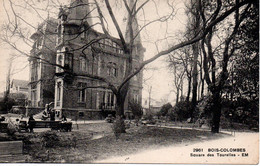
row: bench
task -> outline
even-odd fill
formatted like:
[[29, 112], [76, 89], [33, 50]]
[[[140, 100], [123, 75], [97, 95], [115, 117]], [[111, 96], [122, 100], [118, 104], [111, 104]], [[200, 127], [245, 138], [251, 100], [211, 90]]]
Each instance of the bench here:
[[[56, 121], [35, 121], [34, 129], [35, 128], [51, 128], [53, 130], [70, 131], [71, 131], [72, 127], [72, 122], [68, 122]], [[28, 130], [28, 126], [26, 121], [20, 121], [19, 128], [21, 130], [29, 131]]]

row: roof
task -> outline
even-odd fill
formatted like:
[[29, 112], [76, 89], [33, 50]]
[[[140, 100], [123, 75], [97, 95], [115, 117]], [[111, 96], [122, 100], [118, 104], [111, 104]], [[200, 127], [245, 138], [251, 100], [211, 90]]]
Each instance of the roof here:
[[[36, 32], [33, 33], [30, 37], [31, 39], [36, 40], [38, 37], [43, 35], [44, 33], [53, 31], [52, 33], [54, 33], [54, 31], [53, 30], [49, 30], [52, 29], [49, 27], [55, 27], [56, 30], [57, 25], [57, 21], [58, 23], [57, 19], [55, 19], [51, 17], [49, 18], [48, 18], [38, 25], [38, 27], [36, 31]], [[43, 27], [46, 23], [47, 27], [45, 30]]]
[[12, 82], [12, 86], [18, 86], [27, 88], [29, 83], [29, 81], [23, 80], [13, 79]]

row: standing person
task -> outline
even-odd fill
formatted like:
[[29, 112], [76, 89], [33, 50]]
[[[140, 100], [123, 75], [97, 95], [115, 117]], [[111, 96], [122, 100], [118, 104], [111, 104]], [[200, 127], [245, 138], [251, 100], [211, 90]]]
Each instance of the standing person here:
[[34, 120], [33, 115], [30, 115], [30, 117], [28, 123], [30, 132], [33, 132], [33, 128], [35, 127], [35, 118]]
[[50, 115], [50, 119], [51, 121], [55, 121], [55, 113], [54, 109], [51, 109]]

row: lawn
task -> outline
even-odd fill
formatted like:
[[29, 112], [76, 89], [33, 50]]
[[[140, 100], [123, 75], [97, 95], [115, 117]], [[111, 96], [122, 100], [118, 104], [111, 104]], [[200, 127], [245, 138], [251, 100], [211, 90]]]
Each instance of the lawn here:
[[25, 151], [26, 162], [36, 162], [59, 163], [91, 163], [97, 160], [102, 160], [110, 157], [119, 156], [140, 152], [144, 150], [155, 149], [162, 147], [173, 145], [177, 145], [181, 143], [186, 143], [209, 140], [227, 136], [223, 134], [213, 134], [207, 131], [189, 130], [166, 128], [151, 126], [133, 126], [127, 130], [127, 133], [122, 134], [117, 140], [114, 135], [111, 128], [112, 124], [106, 123], [98, 123], [94, 124], [81, 124], [77, 127], [73, 125], [74, 129], [72, 132], [64, 132], [50, 131], [38, 133], [18, 133], [14, 138], [23, 139], [25, 144], [24, 153]]

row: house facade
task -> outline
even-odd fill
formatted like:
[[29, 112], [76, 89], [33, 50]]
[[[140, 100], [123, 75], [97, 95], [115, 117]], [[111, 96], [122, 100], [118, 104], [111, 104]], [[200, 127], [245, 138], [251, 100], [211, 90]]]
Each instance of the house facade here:
[[57, 20], [49, 18], [37, 27], [38, 28], [36, 32], [32, 34], [31, 39], [35, 42], [30, 53], [29, 64], [29, 72], [30, 70], [29, 82], [28, 89], [29, 87], [28, 102], [29, 106], [34, 107], [43, 107], [47, 104], [54, 101], [55, 74], [56, 52], [55, 44], [56, 42], [56, 34]]
[[[88, 75], [95, 76], [104, 77], [115, 85], [119, 85], [119, 83], [123, 81], [128, 63], [127, 56], [124, 54], [121, 46], [116, 43], [120, 43], [119, 39], [115, 38], [106, 38], [105, 35], [91, 28], [92, 23], [88, 5], [81, 5], [84, 4], [88, 4], [88, 0], [84, 0], [80, 1], [72, 1], [68, 8], [61, 8], [59, 14], [57, 32], [58, 32], [57, 45], [57, 50], [56, 63], [61, 66], [56, 66], [55, 93], [55, 109], [58, 117], [62, 112], [69, 116], [73, 112], [79, 112], [81, 116], [86, 116], [92, 119], [107, 116], [107, 114], [115, 114], [115, 109], [116, 97], [110, 89], [98, 88], [106, 85], [102, 81], [88, 77]], [[142, 94], [142, 72], [133, 78], [130, 83], [130, 88], [125, 103], [125, 107], [127, 111], [129, 101], [135, 100], [141, 104]], [[143, 60], [143, 54], [144, 50], [140, 43], [138, 43], [138, 47], [135, 47], [134, 58], [133, 63], [134, 67], [138, 67]], [[98, 41], [94, 40], [98, 38]]]
[[[98, 79], [94, 79], [88, 76], [94, 76], [104, 77], [115, 85], [119, 85], [124, 79], [128, 63], [127, 56], [123, 53], [122, 46], [119, 46], [120, 40], [116, 38], [106, 38], [104, 34], [97, 31], [92, 28], [92, 20], [88, 4], [88, 0], [71, 0], [69, 7], [61, 7], [57, 20], [53, 19], [49, 19], [40, 25], [37, 31], [31, 37], [35, 42], [31, 54], [31, 58], [29, 59], [30, 67], [29, 100], [32, 107], [42, 107], [46, 104], [53, 102], [57, 118], [64, 114], [68, 117], [77, 118], [82, 116], [86, 119], [98, 119], [106, 117], [109, 114], [115, 114], [115, 108], [116, 98], [112, 91], [108, 89], [100, 88], [106, 84]], [[134, 100], [141, 104], [142, 94], [142, 81], [143, 77], [142, 72], [132, 78], [130, 82], [130, 88], [125, 103], [126, 112], [128, 112], [128, 102]], [[145, 50], [142, 46], [140, 36], [138, 35], [134, 44], [134, 48], [133, 69], [137, 68], [143, 60], [143, 54]], [[128, 31], [126, 28], [126, 42], [129, 42]], [[138, 30], [137, 20], [132, 25]], [[100, 40], [94, 42], [95, 38]]]

